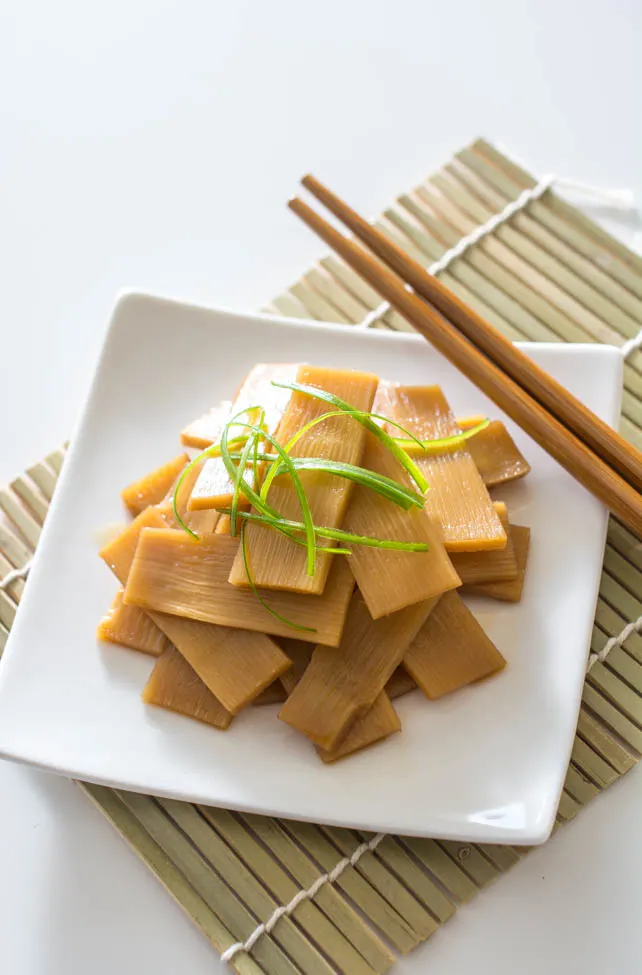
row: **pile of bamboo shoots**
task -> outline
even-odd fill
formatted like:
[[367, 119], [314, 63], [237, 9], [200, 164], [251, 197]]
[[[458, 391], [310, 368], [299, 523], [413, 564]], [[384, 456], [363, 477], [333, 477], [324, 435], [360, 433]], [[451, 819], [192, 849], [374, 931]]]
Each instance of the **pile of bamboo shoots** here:
[[399, 386], [368, 373], [292, 364], [261, 364], [253, 368], [231, 401], [221, 403], [180, 431], [184, 452], [124, 489], [121, 497], [134, 520], [99, 553], [120, 583], [113, 604], [97, 629], [99, 639], [157, 657], [142, 700], [224, 729], [247, 705], [277, 704], [279, 718], [312, 742], [324, 763], [345, 757], [402, 729], [392, 700], [413, 691], [434, 699], [501, 672], [506, 662], [459, 595], [469, 593], [516, 603], [521, 598], [529, 546], [529, 528], [512, 523], [506, 503], [492, 498], [491, 490], [528, 474], [529, 467], [502, 423], [475, 416], [456, 420], [440, 388]]

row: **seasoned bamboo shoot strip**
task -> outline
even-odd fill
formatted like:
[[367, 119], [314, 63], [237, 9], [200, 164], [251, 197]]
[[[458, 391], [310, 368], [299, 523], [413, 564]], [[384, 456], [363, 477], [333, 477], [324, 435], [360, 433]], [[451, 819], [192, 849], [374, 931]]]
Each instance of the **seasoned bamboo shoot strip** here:
[[294, 639], [282, 639], [280, 642], [281, 646], [285, 653], [291, 661], [291, 667], [282, 674], [280, 679], [287, 696], [291, 694], [294, 688], [301, 678], [310, 662], [312, 654], [314, 648], [312, 644]]
[[[124, 603], [123, 611], [138, 615], [156, 635], [160, 642], [164, 634], [207, 681], [211, 692], [222, 691], [231, 712], [235, 712], [263, 689], [288, 666], [288, 661], [275, 644], [262, 634], [237, 632], [239, 636], [228, 637], [224, 628], [158, 613], [147, 614], [142, 608]], [[166, 526], [161, 507], [150, 507], [141, 513], [128, 528], [100, 553], [123, 585], [127, 585], [137, 545], [142, 529], [146, 526]], [[239, 649], [244, 637], [247, 666], [239, 667], [232, 651], [235, 646]], [[162, 529], [177, 540], [188, 538], [184, 532]]]
[[160, 528], [167, 528], [167, 521], [159, 507], [150, 506], [140, 513], [126, 529], [102, 548], [99, 554], [116, 576], [122, 586], [126, 585], [130, 570], [136, 551], [142, 530], [147, 527]]
[[252, 706], [261, 706], [279, 704], [285, 701], [287, 695], [279, 678], [262, 691], [252, 702]]
[[156, 505], [164, 499], [180, 473], [189, 461], [188, 455], [184, 453], [164, 464], [122, 490], [121, 497], [130, 512], [135, 516], [139, 514], [150, 505]]
[[505, 660], [457, 593], [447, 593], [441, 599], [422, 627], [406, 652], [403, 659], [404, 666], [428, 698], [435, 699], [452, 692], [472, 682], [491, 676], [504, 668]]
[[[442, 530], [446, 551], [473, 551], [502, 548], [506, 545], [506, 534], [471, 455], [465, 446], [457, 450], [424, 456], [417, 454], [415, 458], [429, 485], [426, 497], [426, 510]], [[382, 383], [377, 397], [376, 410], [401, 424], [419, 439], [428, 440], [447, 438], [461, 432], [440, 388], [436, 386], [428, 387], [396, 386]], [[399, 435], [391, 426], [389, 432], [393, 435]]]
[[300, 681], [279, 712], [279, 717], [324, 749], [331, 750], [351, 723], [370, 709], [428, 616], [435, 602], [430, 600], [415, 604], [389, 616], [373, 620], [358, 589], [352, 599], [339, 649], [319, 645], [315, 648], [311, 661]]
[[[150, 506], [141, 512], [127, 528], [107, 544], [99, 553], [123, 587], [126, 586], [141, 532], [144, 527], [167, 527], [168, 509], [161, 506]], [[129, 613], [129, 625], [135, 625], [139, 631], [149, 631], [148, 638], [154, 635], [159, 646], [164, 646], [165, 639], [162, 633], [145, 612], [138, 607], [125, 605], [124, 590], [121, 594], [121, 614]], [[101, 637], [101, 623], [96, 636]]]
[[215, 531], [216, 534], [225, 534], [229, 535], [230, 531], [231, 520], [228, 514], [221, 514], [216, 524]]
[[215, 443], [219, 442], [223, 428], [229, 419], [232, 405], [232, 401], [222, 401], [221, 403], [193, 421], [181, 430], [180, 438], [183, 445], [203, 450]]
[[[186, 659], [188, 670], [182, 669], [174, 659], [167, 665], [173, 671], [189, 675], [196, 693], [196, 703], [210, 700], [200, 686], [201, 678], [196, 671], [207, 681], [208, 693], [213, 695], [220, 691], [226, 702], [217, 701], [218, 710], [230, 716], [246, 704], [286, 669], [290, 662], [276, 645], [262, 634], [238, 631], [230, 632], [224, 628], [158, 613], [147, 614], [142, 608], [123, 602], [122, 611], [133, 615], [138, 614], [139, 624], [156, 633], [159, 641], [171, 642]], [[164, 527], [166, 523], [162, 507], [149, 507], [142, 512], [122, 534], [102, 550], [102, 556], [123, 585], [127, 585], [140, 535], [145, 526]], [[178, 540], [189, 537], [182, 532], [169, 530], [163, 527], [164, 531]], [[245, 655], [244, 666], [239, 668], [236, 651]]]
[[317, 751], [321, 759], [327, 764], [331, 763], [365, 748], [401, 730], [401, 722], [386, 692], [382, 691], [378, 696], [370, 709], [350, 726], [347, 732], [331, 750], [325, 750], [317, 747]]
[[146, 613], [137, 607], [124, 605], [122, 599], [123, 591], [122, 587], [118, 592], [107, 614], [99, 623], [96, 635], [98, 639], [122, 646], [155, 656], [160, 656], [170, 645], [169, 641], [153, 622]]
[[474, 584], [481, 584], [494, 581], [516, 579], [518, 575], [518, 571], [506, 505], [502, 502], [494, 502], [494, 507], [507, 534], [507, 545], [502, 549], [494, 549], [476, 552], [453, 552], [451, 556], [452, 562], [461, 580], [463, 585]]
[[[332, 556], [318, 555], [316, 572], [311, 578], [306, 571], [307, 550], [280, 533], [251, 523], [246, 531], [252, 572], [257, 585], [267, 588], [319, 594], [323, 592], [332, 560]], [[349, 415], [328, 419], [309, 430], [297, 441], [291, 452], [292, 457], [318, 457], [357, 465], [361, 463], [365, 440], [365, 427]], [[367, 411], [371, 408], [378, 381], [374, 374], [301, 365], [297, 373], [297, 382], [322, 389], [339, 397], [358, 410]], [[300, 475], [315, 524], [332, 528], [340, 528], [350, 498], [352, 482], [326, 473], [307, 471]], [[329, 404], [296, 391], [291, 397], [278, 430], [277, 439], [282, 446], [312, 420], [335, 409]], [[285, 518], [301, 520], [301, 509], [292, 480], [285, 474], [273, 483], [268, 494], [268, 502]], [[247, 575], [239, 552], [230, 576], [230, 582], [237, 586], [247, 585]]]
[[[213, 437], [211, 443], [219, 442], [223, 427], [230, 417], [237, 415], [241, 410], [262, 407], [265, 412], [264, 421], [268, 434], [275, 435], [290, 398], [290, 391], [273, 386], [272, 382], [294, 382], [299, 366], [295, 364], [278, 363], [274, 364], [259, 364], [253, 368], [239, 390], [231, 407], [229, 416], [225, 418], [219, 431], [212, 428]], [[218, 457], [207, 459], [193, 489], [189, 507], [195, 509], [230, 506], [232, 500], [233, 486], [222, 459]], [[259, 410], [255, 409], [238, 419], [244, 422], [256, 424], [260, 421]], [[229, 439], [242, 436], [248, 432], [241, 427], [230, 428]]]
[[[530, 466], [517, 447], [503, 423], [495, 420], [465, 443], [472, 457], [486, 486], [492, 487], [524, 477], [530, 470]], [[463, 430], [468, 430], [484, 420], [483, 416], [457, 419], [458, 426]]]
[[223, 730], [229, 727], [232, 717], [198, 677], [183, 657], [173, 647], [169, 647], [158, 659], [142, 694], [142, 698], [145, 703], [162, 707], [201, 721]]
[[273, 382], [289, 383], [295, 380], [299, 367], [299, 363], [259, 363], [253, 367], [238, 389], [233, 401], [232, 414], [259, 405], [265, 412], [264, 422], [268, 431], [273, 433], [277, 430], [290, 399], [290, 391], [272, 385]]
[[401, 664], [394, 672], [388, 681], [385, 687], [385, 691], [389, 698], [393, 700], [403, 696], [413, 690], [417, 690], [417, 684], [411, 676]]
[[513, 544], [517, 567], [517, 576], [511, 580], [491, 582], [467, 586], [465, 591], [475, 594], [509, 602], [520, 602], [524, 584], [530, 544], [530, 528], [517, 525], [511, 525], [509, 531]]
[[283, 592], [264, 593], [274, 611], [296, 625], [315, 628], [315, 632], [296, 630], [277, 619], [261, 605], [252, 591], [231, 586], [227, 580], [238, 549], [238, 540], [223, 534], [204, 535], [199, 542], [179, 531], [148, 529], [142, 532], [125, 591], [125, 601], [145, 609], [236, 628], [289, 637], [296, 631], [298, 638], [314, 643], [320, 640], [331, 646], [338, 646], [353, 587], [353, 580], [344, 558], [337, 559], [322, 596], [314, 596]]
[[[413, 508], [407, 511], [365, 487], [357, 486], [344, 521], [344, 529], [353, 533], [391, 540], [428, 543], [428, 552], [405, 552], [354, 545], [348, 563], [373, 618], [384, 616], [420, 601], [431, 598], [460, 585], [460, 579], [442, 543], [439, 531], [425, 511]], [[381, 444], [372, 434], [367, 434], [363, 466], [411, 487], [410, 478], [385, 445]]]
[[163, 631], [207, 687], [231, 714], [237, 713], [291, 666], [291, 661], [273, 640], [261, 633], [253, 632], [189, 620], [162, 613], [151, 613], [151, 619]]

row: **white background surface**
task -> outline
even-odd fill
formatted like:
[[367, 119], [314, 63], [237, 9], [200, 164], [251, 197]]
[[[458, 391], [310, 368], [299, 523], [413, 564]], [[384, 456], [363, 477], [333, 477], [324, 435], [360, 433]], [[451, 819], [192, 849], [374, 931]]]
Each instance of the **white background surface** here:
[[[603, 185], [633, 186], [642, 197], [642, 8], [638, 0], [462, 0], [458, 3], [417, 2], [254, 0], [113, 0], [109, 3], [32, 0], [0, 0], [0, 352], [0, 477], [7, 478], [70, 436], [116, 292], [127, 285], [240, 309], [254, 309], [299, 274], [319, 252], [319, 245], [283, 206], [301, 174], [312, 169], [364, 212], [373, 212], [442, 162], [449, 153], [479, 133], [506, 143], [539, 173], [551, 170]], [[219, 969], [213, 952], [143, 866], [70, 783], [4, 764], [0, 770], [0, 966], [11, 975], [212, 973]], [[427, 945], [399, 965], [400, 973], [459, 973], [624, 975], [639, 970], [642, 948], [639, 920], [642, 907], [641, 768], [584, 812], [577, 821], [468, 907]], [[189, 378], [189, 349], [183, 366]]]

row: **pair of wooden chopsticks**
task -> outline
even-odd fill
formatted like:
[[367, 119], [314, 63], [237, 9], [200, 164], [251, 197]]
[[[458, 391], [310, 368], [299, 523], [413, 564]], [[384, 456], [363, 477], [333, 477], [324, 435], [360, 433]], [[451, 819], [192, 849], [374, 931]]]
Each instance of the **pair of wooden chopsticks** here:
[[425, 337], [437, 349], [638, 536], [642, 538], [642, 455], [480, 316], [310, 174], [301, 183], [340, 220], [369, 251], [342, 234], [297, 196], [289, 202], [289, 207]]

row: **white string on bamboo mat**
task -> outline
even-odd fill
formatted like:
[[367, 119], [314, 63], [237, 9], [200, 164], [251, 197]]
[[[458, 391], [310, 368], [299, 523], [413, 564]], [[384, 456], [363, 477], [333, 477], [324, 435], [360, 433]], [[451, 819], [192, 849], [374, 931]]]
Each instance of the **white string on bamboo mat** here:
[[620, 349], [623, 358], [626, 359], [636, 350], [642, 346], [642, 329], [639, 330], [638, 334], [623, 344]]
[[4, 578], [0, 580], [0, 591], [4, 591], [8, 589], [11, 584], [20, 579], [25, 579], [28, 574], [33, 560], [29, 560], [23, 567], [11, 570]]
[[619, 634], [610, 638], [598, 653], [590, 652], [587, 668], [587, 674], [592, 669], [595, 664], [604, 662], [612, 650], [617, 647], [622, 647], [628, 638], [634, 633], [642, 634], [642, 615], [636, 620], [631, 622], [625, 626]]
[[[435, 262], [427, 268], [428, 273], [435, 275], [445, 270], [455, 260], [463, 255], [467, 250], [490, 234], [516, 214], [553, 187], [574, 190], [585, 196], [593, 197], [599, 203], [613, 207], [624, 212], [633, 213], [637, 212], [632, 192], [628, 190], [602, 189], [591, 185], [550, 174], [542, 178], [534, 187], [524, 190], [515, 200], [508, 203], [504, 208], [463, 238], [452, 248], [447, 251]], [[391, 309], [390, 303], [384, 302], [365, 316], [358, 327], [364, 329], [371, 328], [384, 318]], [[622, 354], [625, 358], [642, 345], [642, 328], [637, 336], [630, 340], [622, 346]]]
[[298, 892], [287, 905], [277, 908], [267, 921], [257, 926], [245, 942], [238, 942], [232, 945], [221, 955], [221, 959], [224, 963], [228, 963], [241, 951], [249, 952], [258, 939], [265, 933], [270, 933], [274, 926], [282, 916], [289, 916], [296, 908], [302, 902], [313, 898], [322, 886], [328, 883], [334, 883], [348, 867], [355, 865], [365, 853], [374, 851], [387, 835], [379, 832], [370, 840], [359, 845], [354, 851], [351, 856], [342, 858], [330, 872], [320, 875], [310, 888]]

